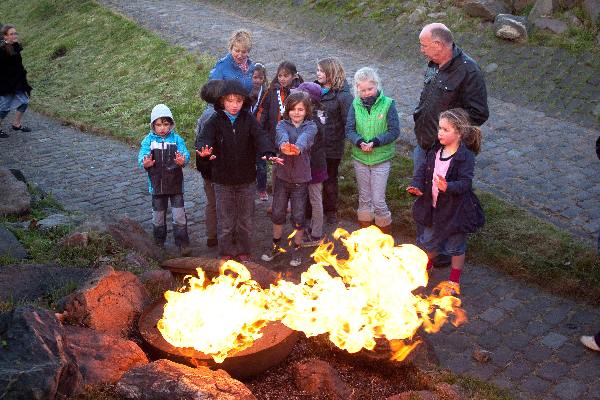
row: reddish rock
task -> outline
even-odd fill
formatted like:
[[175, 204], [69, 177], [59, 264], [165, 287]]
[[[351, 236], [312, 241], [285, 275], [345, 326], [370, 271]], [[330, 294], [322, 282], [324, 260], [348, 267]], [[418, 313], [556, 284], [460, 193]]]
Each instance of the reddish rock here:
[[491, 360], [492, 354], [491, 352], [483, 349], [475, 349], [473, 353], [472, 354], [473, 359], [481, 363], [487, 363]]
[[459, 388], [458, 385], [453, 385], [443, 382], [435, 384], [435, 391], [441, 396], [443, 400], [461, 400], [463, 397]]
[[117, 221], [108, 225], [108, 233], [122, 246], [129, 249], [132, 249], [145, 256], [155, 259], [162, 259], [161, 251], [158, 249], [150, 235], [145, 231], [139, 223], [127, 217], [123, 217]]
[[301, 390], [313, 396], [320, 396], [325, 395], [332, 399], [348, 400], [353, 398], [353, 392], [341, 378], [336, 370], [332, 368], [329, 364], [321, 360], [308, 360], [296, 364], [294, 367], [294, 377], [296, 386]]
[[59, 307], [63, 312], [62, 319], [67, 323], [87, 327], [101, 332], [119, 335], [125, 334], [130, 331], [135, 321], [145, 305], [149, 302], [149, 295], [145, 288], [134, 274], [124, 271], [115, 271], [110, 265], [98, 271], [78, 290], [61, 300]]
[[440, 396], [434, 392], [424, 390], [420, 391], [409, 391], [403, 392], [389, 397], [385, 400], [440, 400]]
[[251, 391], [242, 383], [232, 378], [223, 370], [214, 371], [206, 367], [193, 368], [167, 360], [162, 359], [141, 367], [135, 368], [125, 373], [117, 385], [117, 392], [126, 399], [145, 400], [199, 399], [224, 400], [256, 400]]
[[82, 327], [65, 326], [64, 338], [79, 367], [85, 384], [116, 383], [127, 370], [147, 364], [148, 360], [145, 354], [137, 344], [132, 341], [121, 338], [117, 336], [106, 334]]
[[148, 292], [154, 298], [162, 298], [161, 294], [168, 290], [173, 290], [177, 289], [175, 280], [172, 273], [166, 270], [150, 270], [145, 272], [140, 276], [140, 280], [145, 287]]
[[[204, 270], [208, 277], [213, 277], [218, 275], [221, 263], [218, 259], [203, 257], [182, 257], [180, 258], [169, 259], [162, 262], [161, 267], [174, 273], [183, 274], [190, 274], [196, 276], [196, 268], [200, 267]], [[268, 288], [271, 283], [275, 283], [277, 279], [277, 274], [261, 265], [253, 262], [244, 262], [244, 266], [248, 269], [251, 274], [252, 279], [259, 283], [264, 288]]]
[[81, 247], [87, 247], [89, 241], [88, 232], [74, 232], [67, 235], [60, 240], [59, 244], [60, 246]]

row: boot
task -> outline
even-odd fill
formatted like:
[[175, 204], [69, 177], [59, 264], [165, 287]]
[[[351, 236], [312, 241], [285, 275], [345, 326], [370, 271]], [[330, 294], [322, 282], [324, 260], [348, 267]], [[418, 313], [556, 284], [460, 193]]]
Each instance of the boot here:
[[164, 248], [164, 244], [166, 239], [167, 233], [167, 229], [166, 225], [153, 225], [153, 233], [154, 241], [157, 246], [161, 248]]
[[183, 225], [173, 224], [173, 234], [175, 243], [179, 250], [181, 256], [189, 256], [191, 252], [189, 245], [190, 243], [187, 229], [187, 225]]

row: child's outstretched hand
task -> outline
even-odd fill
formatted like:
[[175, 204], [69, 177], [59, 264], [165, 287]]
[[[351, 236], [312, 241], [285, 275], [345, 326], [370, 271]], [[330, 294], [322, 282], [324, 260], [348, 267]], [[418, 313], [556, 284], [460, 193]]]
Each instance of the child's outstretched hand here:
[[361, 150], [364, 152], [372, 152], [373, 148], [373, 142], [366, 143], [364, 142], [360, 144]]
[[279, 165], [284, 165], [284, 161], [282, 158], [276, 157], [270, 157], [264, 156], [260, 159], [266, 160]]
[[296, 145], [286, 142], [281, 145], [280, 150], [283, 154], [290, 156], [295, 156], [300, 154], [300, 150]]
[[148, 168], [152, 167], [155, 163], [155, 160], [153, 160], [152, 154], [148, 154], [150, 155], [144, 156], [143, 161], [143, 167], [147, 169]]
[[177, 165], [181, 167], [185, 164], [185, 156], [181, 153], [177, 151], [175, 155], [175, 159], [174, 160]]
[[433, 177], [438, 187], [439, 191], [444, 192], [448, 189], [447, 188], [448, 185], [446, 180], [445, 177], [439, 174], [437, 174]]
[[216, 156], [212, 154], [213, 149], [211, 146], [210, 149], [207, 145], [203, 147], [202, 146], [201, 150], [196, 150], [197, 155], [201, 157], [206, 157], [210, 156], [209, 160], [213, 160], [217, 157]]
[[410, 186], [406, 188], [407, 192], [411, 194], [411, 195], [418, 196], [422, 196], [423, 194], [421, 190], [415, 187]]

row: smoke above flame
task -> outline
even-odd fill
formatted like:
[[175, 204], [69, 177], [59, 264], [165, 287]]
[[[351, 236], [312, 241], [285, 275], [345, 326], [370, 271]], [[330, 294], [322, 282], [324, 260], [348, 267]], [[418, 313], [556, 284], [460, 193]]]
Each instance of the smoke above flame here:
[[385, 338], [390, 341], [394, 359], [401, 361], [420, 343], [411, 339], [420, 327], [429, 333], [437, 332], [448, 319], [456, 326], [466, 321], [466, 315], [460, 307], [462, 301], [453, 295], [457, 288], [447, 281], [434, 288], [430, 296], [412, 293], [418, 288], [427, 286], [428, 276], [426, 271], [427, 255], [414, 245], [395, 245], [392, 237], [382, 233], [374, 226], [350, 233], [338, 228], [333, 237], [342, 241], [348, 252], [348, 259], [339, 259], [333, 252], [333, 243], [322, 244], [312, 255], [315, 263], [302, 273], [299, 284], [282, 280], [263, 289], [253, 280], [245, 266], [234, 261], [229, 261], [221, 266], [220, 275], [208, 281], [202, 269], [197, 269], [198, 277], [187, 277], [188, 286], [177, 291], [165, 292], [167, 303], [158, 327], [166, 341], [177, 347], [191, 347], [212, 357], [217, 362], [222, 362], [227, 356], [251, 346], [261, 335], [260, 330], [270, 321], [279, 321], [290, 328], [302, 332], [308, 337], [324, 334], [338, 347], [352, 353], [365, 349], [371, 350], [375, 347], [377, 338]]

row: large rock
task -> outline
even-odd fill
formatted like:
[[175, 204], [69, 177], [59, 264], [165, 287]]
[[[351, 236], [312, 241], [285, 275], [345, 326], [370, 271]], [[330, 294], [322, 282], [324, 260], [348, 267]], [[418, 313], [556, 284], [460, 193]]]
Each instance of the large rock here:
[[36, 225], [35, 225], [37, 229], [42, 229], [46, 230], [56, 228], [56, 227], [70, 225], [72, 221], [69, 217], [63, 214], [58, 213], [52, 214], [48, 216], [41, 220], [37, 221]]
[[498, 37], [519, 42], [524, 42], [528, 40], [528, 21], [526, 17], [516, 16], [509, 14], [498, 14], [494, 22], [494, 27], [495, 35]]
[[145, 288], [134, 274], [124, 271], [116, 271], [108, 265], [98, 271], [79, 289], [62, 300], [59, 306], [63, 312], [62, 319], [70, 324], [83, 326], [103, 332], [118, 335], [125, 334], [131, 330], [137, 317], [149, 301], [149, 296]]
[[3, 342], [0, 352], [0, 399], [21, 399], [50, 400], [72, 396], [80, 390], [83, 381], [75, 360], [63, 338], [64, 329], [52, 311], [27, 306], [17, 308], [11, 312], [0, 315], [0, 337]]
[[600, 0], [584, 0], [582, 6], [586, 14], [591, 21], [596, 25], [600, 25]]
[[62, 267], [55, 264], [16, 264], [14, 265], [7, 265], [0, 267], [0, 301], [6, 301], [19, 303], [26, 302], [34, 302], [40, 299], [49, 300], [57, 299], [68, 293], [67, 290], [72, 290], [73, 286], [77, 286], [85, 281], [92, 272], [89, 268]]
[[27, 189], [27, 185], [23, 182], [18, 180], [8, 168], [1, 167], [0, 170], [0, 215], [19, 215], [28, 213], [31, 208], [31, 198]]
[[23, 259], [28, 257], [28, 253], [23, 246], [12, 233], [6, 229], [2, 226], [0, 226], [0, 256], [7, 256], [18, 260]]
[[232, 378], [223, 370], [213, 371], [206, 367], [193, 368], [162, 359], [126, 372], [117, 385], [117, 392], [126, 399], [145, 400], [199, 399], [214, 400], [257, 400], [250, 390], [242, 383]]
[[64, 336], [69, 349], [79, 367], [85, 385], [112, 383], [119, 381], [124, 373], [133, 368], [147, 364], [148, 360], [144, 352], [135, 342], [112, 335], [102, 333], [87, 328], [71, 326], [64, 326]]
[[162, 256], [161, 252], [154, 243], [153, 239], [145, 231], [139, 223], [127, 217], [123, 217], [117, 221], [108, 225], [108, 233], [122, 246], [126, 248], [132, 249], [145, 256], [159, 260]]
[[550, 16], [559, 8], [558, 0], [537, 0], [534, 5], [528, 16], [531, 21], [537, 18]]
[[549, 32], [557, 34], [562, 34], [568, 29], [568, 25], [564, 22], [559, 20], [548, 18], [536, 18], [533, 22], [533, 24], [536, 28], [549, 31]]
[[494, 21], [495, 17], [499, 14], [509, 14], [512, 10], [508, 8], [505, 2], [496, 0], [466, 0], [463, 4], [462, 8], [470, 16], [483, 18], [485, 20], [490, 21]]
[[346, 400], [353, 399], [353, 391], [341, 378], [338, 372], [326, 362], [321, 360], [312, 359], [298, 363], [294, 367], [294, 378], [296, 387], [312, 396], [325, 396], [329, 399], [335, 399]]

